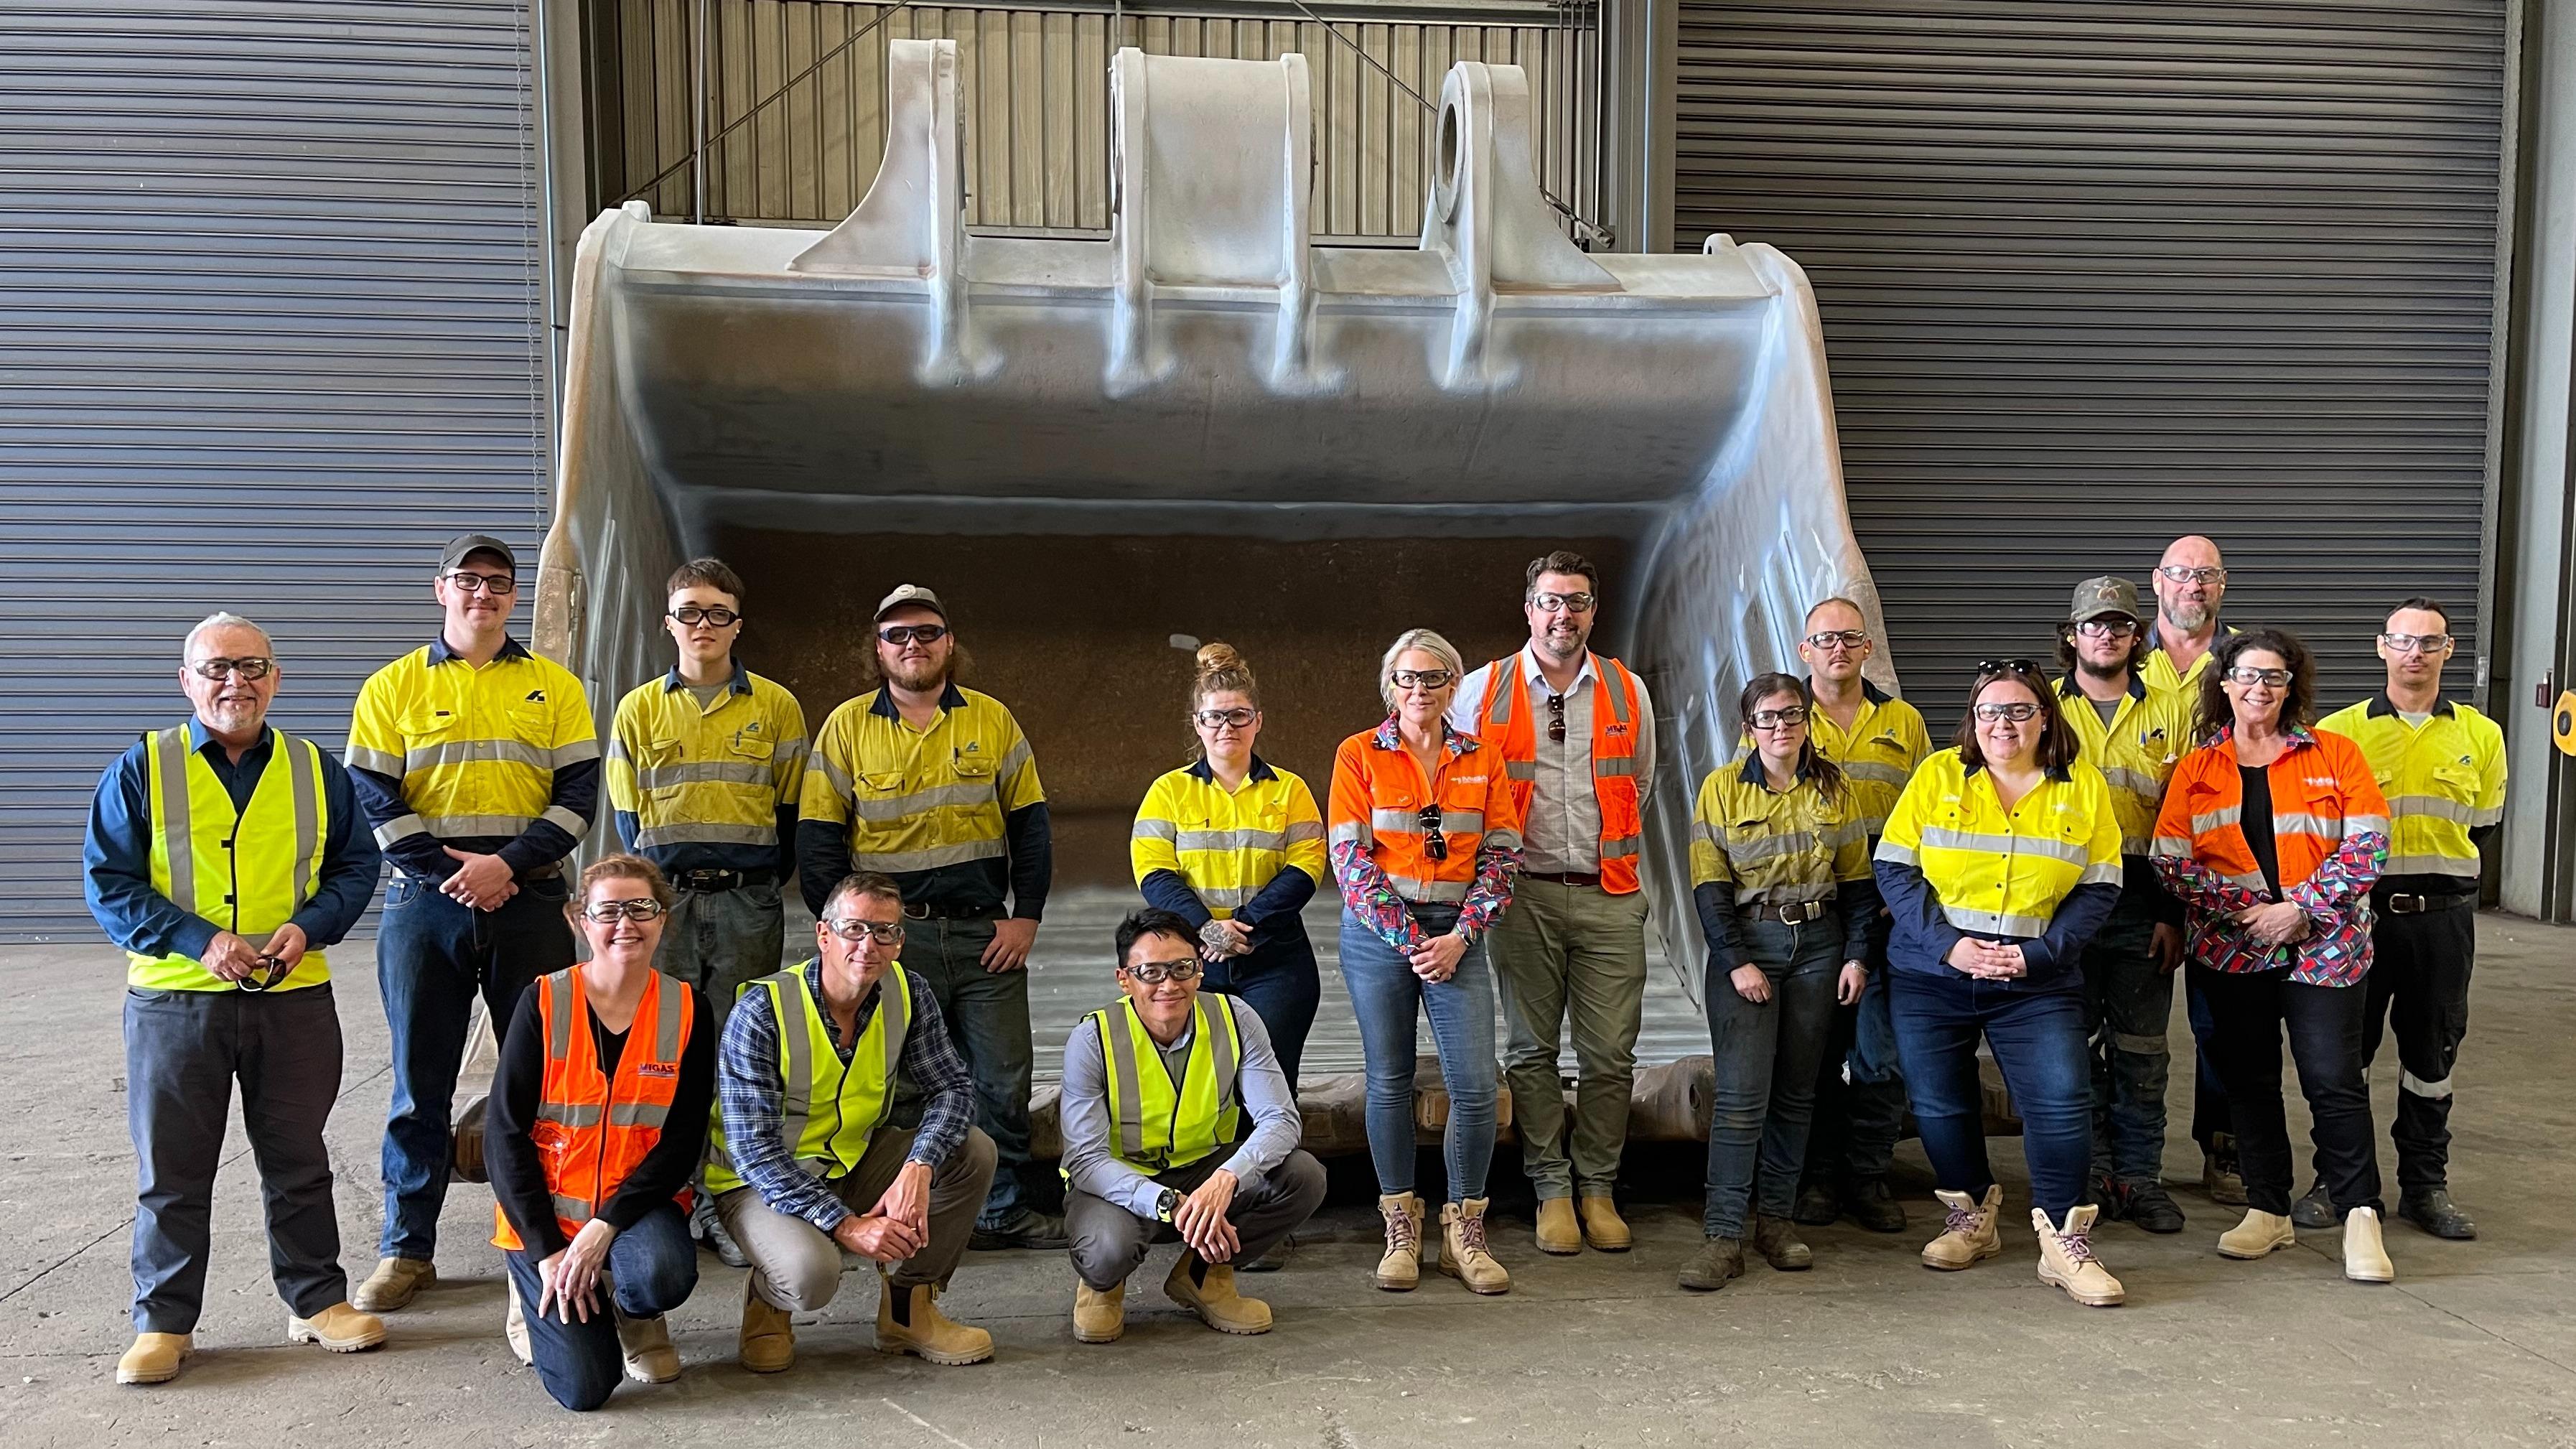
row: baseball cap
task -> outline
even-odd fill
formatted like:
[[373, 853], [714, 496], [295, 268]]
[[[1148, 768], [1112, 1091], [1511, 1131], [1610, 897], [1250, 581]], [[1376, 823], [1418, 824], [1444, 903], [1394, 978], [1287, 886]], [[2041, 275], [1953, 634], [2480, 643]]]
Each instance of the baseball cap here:
[[496, 553], [515, 575], [517, 568], [514, 551], [498, 538], [486, 534], [469, 533], [457, 536], [447, 544], [441, 558], [440, 571], [444, 573], [453, 570], [471, 554], [478, 551]]
[[2085, 581], [2075, 587], [2067, 623], [2080, 623], [2106, 615], [2117, 614], [2136, 620], [2143, 618], [2136, 586], [2127, 579], [2102, 575]]
[[881, 600], [875, 612], [874, 620], [881, 623], [889, 613], [899, 608], [909, 606], [925, 608], [939, 615], [944, 622], [947, 618], [945, 607], [933, 591], [921, 586], [907, 583], [899, 585]]

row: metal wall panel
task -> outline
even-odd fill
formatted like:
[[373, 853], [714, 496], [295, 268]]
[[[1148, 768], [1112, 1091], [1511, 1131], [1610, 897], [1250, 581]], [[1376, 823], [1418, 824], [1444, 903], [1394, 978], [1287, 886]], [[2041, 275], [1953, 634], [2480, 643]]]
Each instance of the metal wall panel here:
[[2378, 687], [2371, 639], [2395, 599], [2424, 592], [2449, 603], [2463, 643], [2452, 682], [2466, 694], [2487, 622], [2479, 616], [2496, 433], [2492, 408], [2508, 0], [2385, 0], [2348, 4], [1891, 0], [1827, 5], [1685, 4], [1679, 53], [1677, 243], [1694, 250], [1711, 230], [1778, 244], [1811, 273], [1828, 337], [1850, 501], [1909, 684], [1946, 728], [1975, 659], [2049, 652], [2073, 582], [2111, 571], [2145, 584], [2162, 544], [2187, 530], [2216, 536], [2231, 566], [2228, 620], [2293, 626], [2321, 655], [2324, 700], [2337, 705]]
[[0, 234], [0, 513], [10, 524], [0, 571], [0, 767], [0, 938], [95, 937], [78, 885], [81, 823], [100, 769], [140, 732], [186, 716], [175, 678], [184, 630], [217, 607], [243, 613], [272, 630], [283, 668], [276, 723], [339, 750], [357, 686], [372, 669], [437, 631], [428, 584], [442, 540], [472, 527], [511, 538], [532, 581], [547, 497], [539, 237], [527, 6], [519, 0], [60, 1], [0, 8], [0, 193], [11, 222]]
[[[1168, 13], [1156, 7], [1078, 3], [1059, 7], [891, 6], [823, 0], [710, 0], [706, 6], [707, 134], [752, 117], [709, 147], [706, 210], [709, 219], [831, 226], [848, 214], [873, 180], [884, 143], [885, 45], [894, 38], [956, 39], [965, 109], [969, 224], [984, 228], [1105, 232], [1108, 225], [1107, 72], [1111, 33], [1151, 54], [1263, 59], [1298, 51], [1309, 58], [1316, 129], [1315, 224], [1320, 236], [1416, 237], [1430, 186], [1426, 166], [1442, 77], [1458, 59], [1522, 65], [1530, 72], [1542, 185], [1582, 218], [1601, 216], [1599, 55], [1595, 6], [1588, 0], [1504, 0], [1452, 5], [1314, 5], [1332, 29], [1279, 4], [1262, 14]], [[614, 0], [597, 19], [594, 64], [611, 66], [624, 114], [603, 161], [604, 203], [641, 196], [666, 220], [693, 216], [697, 0]]]

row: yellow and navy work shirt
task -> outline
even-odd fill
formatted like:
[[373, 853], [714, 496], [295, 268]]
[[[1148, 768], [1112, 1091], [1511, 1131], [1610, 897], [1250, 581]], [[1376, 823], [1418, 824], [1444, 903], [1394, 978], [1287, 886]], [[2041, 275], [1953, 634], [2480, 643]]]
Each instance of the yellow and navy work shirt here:
[[1863, 680], [1863, 704], [1847, 732], [1820, 706], [1810, 704], [1809, 733], [1816, 751], [1843, 771], [1855, 815], [1873, 841], [1883, 832], [1886, 817], [1913, 774], [1932, 748], [1925, 722], [1915, 706]]
[[1924, 761], [1891, 813], [1875, 856], [1880, 892], [1893, 916], [1889, 959], [1895, 968], [1935, 974], [1952, 972], [1946, 956], [1962, 936], [2020, 943], [2029, 972], [2020, 987], [2080, 987], [2079, 956], [2116, 904], [2123, 879], [2120, 825], [2108, 785], [2098, 769], [2080, 759], [2061, 772], [2051, 772], [2009, 809], [2003, 804], [1986, 769], [1967, 766], [1958, 748], [1937, 752]]
[[1204, 760], [1156, 779], [1140, 806], [1131, 833], [1131, 862], [1137, 883], [1147, 902], [1202, 925], [1209, 919], [1241, 918], [1253, 928], [1255, 950], [1270, 940], [1304, 935], [1299, 912], [1325, 878], [1329, 867], [1321, 811], [1307, 784], [1293, 772], [1279, 771], [1255, 755], [1241, 788], [1227, 791]]
[[703, 704], [676, 669], [629, 692], [618, 705], [606, 754], [606, 783], [618, 833], [626, 845], [670, 874], [699, 870], [791, 872], [799, 799], [807, 766], [808, 743], [801, 706], [785, 688], [736, 664], [732, 679]]
[[584, 688], [570, 671], [508, 639], [494, 660], [478, 668], [457, 657], [443, 639], [383, 666], [362, 687], [353, 716], [345, 761], [383, 853], [403, 874], [444, 881], [457, 866], [444, 848], [500, 855], [520, 878], [549, 873], [577, 844], [595, 816], [601, 752]]
[[1742, 925], [1743, 908], [1832, 902], [1855, 959], [1862, 955], [1861, 938], [1878, 906], [1866, 833], [1856, 814], [1848, 781], [1829, 798], [1809, 770], [1801, 769], [1789, 791], [1774, 791], [1758, 751], [1747, 749], [1737, 762], [1710, 772], [1698, 792], [1689, 840], [1694, 897], [1715, 965], [1731, 971], [1750, 955]]
[[2203, 652], [2188, 670], [2178, 670], [2166, 650], [2159, 642], [2138, 671], [2150, 689], [2176, 691], [2196, 701], [2200, 680], [2209, 668], [2217, 640], [2240, 632], [2232, 627], [2223, 626], [2213, 638], [2212, 648]]
[[2148, 856], [2165, 789], [2177, 762], [2190, 747], [2191, 694], [2178, 689], [2154, 690], [2134, 671], [2107, 724], [2097, 706], [2070, 674], [2056, 683], [2061, 715], [2080, 742], [2080, 758], [2100, 771], [2110, 789], [2122, 836], [2122, 855], [2141, 861]]
[[2404, 894], [2461, 894], [2475, 889], [2481, 868], [2480, 841], [2502, 819], [2508, 773], [2500, 727], [2471, 706], [2438, 697], [2420, 724], [2406, 719], [2384, 692], [2326, 717], [2316, 728], [2350, 738], [2360, 747], [2391, 810], [2391, 844], [2377, 889]]
[[1045, 797], [1030, 747], [1010, 711], [990, 696], [949, 684], [940, 699], [938, 717], [925, 732], [906, 723], [883, 686], [834, 709], [813, 742], [802, 798], [796, 848], [808, 906], [819, 911], [833, 885], [850, 870], [883, 871], [901, 884], [908, 908], [933, 914], [999, 915], [1008, 892], [1014, 917], [1040, 919], [1051, 876], [1051, 851]]

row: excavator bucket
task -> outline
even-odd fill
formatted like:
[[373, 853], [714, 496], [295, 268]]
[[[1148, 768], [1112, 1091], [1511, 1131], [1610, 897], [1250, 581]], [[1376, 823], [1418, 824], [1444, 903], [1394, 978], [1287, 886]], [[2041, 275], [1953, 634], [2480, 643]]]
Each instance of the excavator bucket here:
[[604, 718], [622, 691], [666, 668], [663, 580], [683, 558], [718, 553], [747, 578], [745, 659], [800, 694], [812, 723], [863, 686], [873, 602], [899, 581], [932, 586], [947, 602], [975, 684], [1012, 705], [1036, 748], [1056, 823], [1059, 879], [1123, 881], [1129, 819], [1151, 778], [1183, 761], [1189, 646], [1221, 637], [1243, 649], [1264, 681], [1264, 755], [1325, 791], [1334, 744], [1381, 717], [1374, 672], [1386, 643], [1408, 626], [1441, 629], [1477, 664], [1519, 646], [1522, 565], [1549, 547], [1581, 548], [1607, 573], [1597, 647], [1630, 660], [1653, 685], [1662, 744], [1646, 847], [1665, 942], [1695, 942], [1685, 842], [1693, 788], [1739, 744], [1732, 696], [1754, 672], [1791, 667], [1804, 610], [1833, 593], [1857, 599], [1879, 637], [1877, 599], [1847, 518], [1817, 311], [1801, 269], [1774, 250], [1713, 235], [1698, 255], [1588, 254], [1568, 242], [1533, 177], [1529, 86], [1518, 67], [1461, 62], [1444, 79], [1432, 192], [1414, 250], [1311, 244], [1312, 111], [1304, 56], [1262, 62], [1117, 54], [1112, 76], [1113, 219], [1108, 239], [987, 236], [967, 231], [954, 42], [897, 40], [890, 45], [890, 143], [866, 200], [832, 232], [656, 224], [640, 202], [595, 220], [578, 247], [556, 510], [543, 555], [536, 644], [583, 675]]

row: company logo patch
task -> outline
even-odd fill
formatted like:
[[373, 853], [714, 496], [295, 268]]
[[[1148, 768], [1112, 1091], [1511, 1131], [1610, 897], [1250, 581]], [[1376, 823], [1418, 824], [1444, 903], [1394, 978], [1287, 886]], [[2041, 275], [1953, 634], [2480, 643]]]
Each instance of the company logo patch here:
[[545, 702], [546, 697], [542, 688], [530, 690], [525, 699], [530, 702]]
[[679, 1068], [676, 1064], [656, 1062], [645, 1062], [637, 1067], [637, 1076], [661, 1079], [675, 1079], [679, 1073]]

